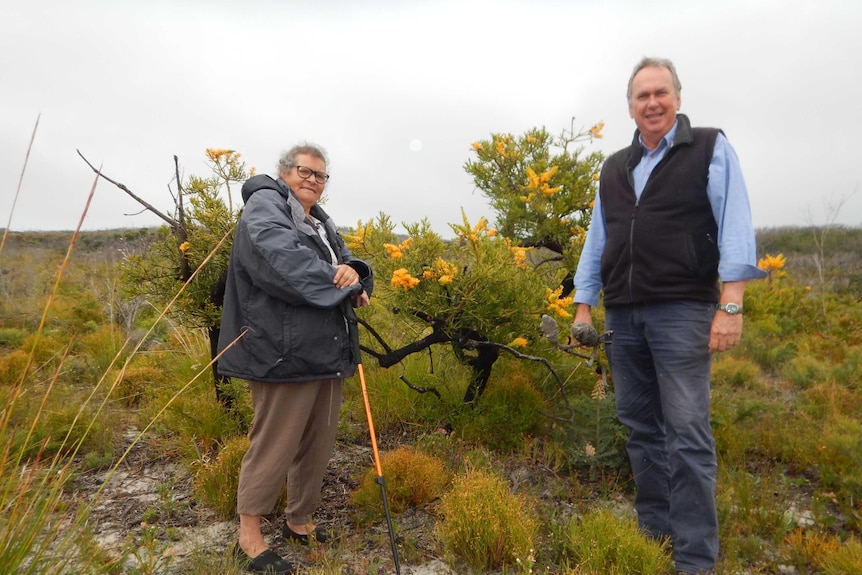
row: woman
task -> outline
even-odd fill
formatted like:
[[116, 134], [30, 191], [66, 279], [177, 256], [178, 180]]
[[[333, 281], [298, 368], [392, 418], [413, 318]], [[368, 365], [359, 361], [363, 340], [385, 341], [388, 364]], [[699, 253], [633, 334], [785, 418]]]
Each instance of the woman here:
[[235, 233], [229, 266], [219, 344], [221, 373], [249, 381], [254, 412], [249, 448], [242, 461], [237, 499], [240, 527], [237, 554], [246, 561], [251, 572], [292, 573], [292, 564], [267, 547], [260, 528], [261, 516], [271, 513], [287, 478], [284, 537], [307, 544], [311, 537], [323, 543], [329, 536], [316, 530], [310, 518], [320, 501], [323, 476], [333, 450], [341, 404], [343, 379], [353, 375], [360, 356], [355, 308], [368, 305], [373, 286], [373, 273], [366, 263], [352, 257], [330, 218], [318, 204], [329, 177], [325, 152], [314, 145], [297, 145], [279, 159], [278, 180], [262, 174], [251, 178], [242, 186], [244, 209]]

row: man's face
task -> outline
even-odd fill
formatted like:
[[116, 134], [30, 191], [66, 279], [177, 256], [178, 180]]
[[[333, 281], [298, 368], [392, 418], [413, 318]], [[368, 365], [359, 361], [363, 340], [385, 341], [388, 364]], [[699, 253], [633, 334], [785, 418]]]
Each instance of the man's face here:
[[662, 137], [672, 128], [676, 118], [676, 114], [681, 104], [681, 99], [675, 88], [670, 70], [664, 67], [649, 66], [640, 70], [633, 79], [629, 107], [630, 116], [634, 119], [646, 145], [651, 149], [655, 149]]

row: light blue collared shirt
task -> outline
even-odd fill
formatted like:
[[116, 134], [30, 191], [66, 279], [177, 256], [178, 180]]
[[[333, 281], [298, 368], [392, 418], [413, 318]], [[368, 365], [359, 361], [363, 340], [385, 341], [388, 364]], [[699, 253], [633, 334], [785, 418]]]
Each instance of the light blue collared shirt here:
[[[720, 255], [718, 270], [721, 280], [727, 282], [764, 278], [767, 273], [757, 267], [755, 235], [751, 216], [747, 190], [736, 154], [725, 136], [720, 132], [717, 137], [708, 173], [707, 194], [718, 229], [718, 247]], [[574, 279], [576, 290], [574, 302], [597, 307], [602, 287], [600, 272], [601, 259], [607, 238], [607, 231], [599, 193], [594, 202], [593, 215]], [[640, 198], [653, 168], [661, 161], [672, 146], [677, 132], [677, 121], [653, 151], [644, 146], [644, 154], [632, 173], [636, 198]]]

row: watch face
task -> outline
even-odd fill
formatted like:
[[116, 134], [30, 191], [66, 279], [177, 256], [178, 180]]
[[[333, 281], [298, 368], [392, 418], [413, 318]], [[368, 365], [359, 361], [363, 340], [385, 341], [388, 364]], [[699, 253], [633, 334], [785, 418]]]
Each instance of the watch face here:
[[739, 309], [738, 305], [734, 303], [728, 303], [723, 306], [724, 309], [727, 313], [732, 315], [738, 313]]

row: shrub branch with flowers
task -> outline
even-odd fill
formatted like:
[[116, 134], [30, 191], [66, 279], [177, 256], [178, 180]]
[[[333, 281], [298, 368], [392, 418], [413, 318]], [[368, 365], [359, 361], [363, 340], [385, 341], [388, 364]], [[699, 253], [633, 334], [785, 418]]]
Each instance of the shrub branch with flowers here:
[[[561, 320], [571, 320], [571, 273], [579, 257], [595, 196], [598, 173], [603, 157], [598, 151], [585, 155], [582, 147], [573, 148], [574, 144], [601, 138], [602, 122], [585, 131], [572, 129], [553, 139], [545, 129], [533, 129], [521, 136], [493, 134], [490, 140], [473, 143], [476, 159], [468, 161], [464, 170], [473, 175], [476, 186], [488, 197], [497, 214], [496, 228], [484, 216], [473, 224], [462, 211], [462, 224], [449, 224], [456, 237], [448, 242], [431, 230], [428, 221], [404, 225], [406, 236], [395, 234], [395, 226], [384, 213], [373, 221], [359, 222], [354, 233], [345, 239], [353, 252], [371, 261], [381, 281], [375, 299], [411, 327], [391, 334], [398, 343], [393, 345], [363, 321], [375, 342], [363, 349], [386, 368], [410, 355], [440, 343], [449, 343], [456, 357], [473, 370], [464, 401], [473, 402], [481, 396], [490, 377], [492, 366], [504, 348], [520, 358], [531, 358], [515, 350], [528, 349], [537, 343], [539, 320], [544, 313]], [[401, 340], [401, 334], [411, 334], [407, 341]]]
[[501, 235], [518, 241], [521, 246], [547, 249], [554, 260], [561, 262], [565, 269], [574, 270], [589, 226], [603, 155], [597, 151], [587, 154], [579, 144], [602, 138], [603, 121], [587, 129], [576, 130], [573, 119], [571, 128], [554, 138], [543, 128], [530, 130], [518, 138], [510, 134], [492, 134], [491, 140], [477, 141], [472, 144], [476, 157], [465, 163], [465, 170], [472, 175], [475, 185], [487, 197], [497, 214], [496, 229]]
[[395, 349], [378, 334], [375, 345], [365, 339], [363, 349], [387, 368], [405, 357], [439, 343], [449, 343], [458, 358], [474, 370], [464, 401], [471, 402], [479, 398], [490, 376], [490, 371], [501, 350], [491, 343], [525, 347], [536, 331], [537, 320], [546, 308], [541, 298], [548, 280], [528, 260], [528, 250], [509, 239], [500, 237], [484, 217], [473, 225], [464, 214], [462, 225], [450, 224], [456, 238], [448, 242], [433, 231], [427, 221], [405, 225], [408, 235], [406, 239], [398, 238], [392, 220], [382, 214], [375, 220], [359, 223], [354, 234], [346, 236], [347, 246], [358, 256], [372, 261], [380, 285], [375, 295], [375, 304], [395, 313], [396, 322], [412, 324], [403, 334], [420, 334], [416, 339], [400, 343]]

